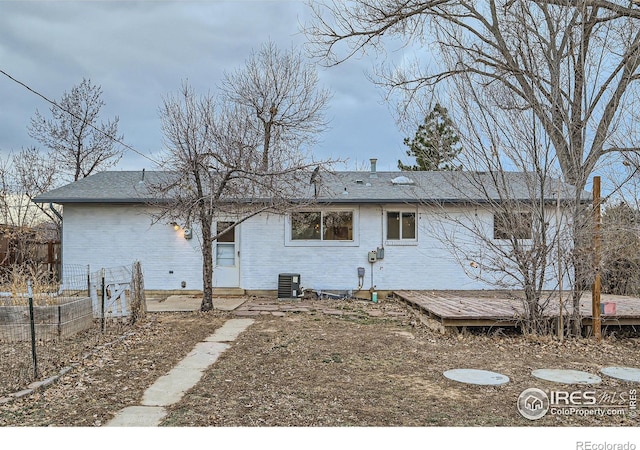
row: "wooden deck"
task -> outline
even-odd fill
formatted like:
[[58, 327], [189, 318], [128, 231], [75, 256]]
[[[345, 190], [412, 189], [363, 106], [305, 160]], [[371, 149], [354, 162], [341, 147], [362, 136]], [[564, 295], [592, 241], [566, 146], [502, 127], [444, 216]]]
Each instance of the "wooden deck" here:
[[[499, 291], [394, 291], [394, 295], [415, 307], [421, 310], [431, 318], [437, 320], [443, 327], [517, 327], [524, 316], [524, 307], [522, 300], [515, 298], [508, 293]], [[616, 314], [601, 314], [601, 320], [602, 326], [640, 325], [640, 298], [621, 296], [601, 295], [601, 303], [616, 303]], [[591, 294], [586, 292], [582, 298], [580, 304], [583, 326], [590, 326], [592, 321]], [[544, 309], [544, 316], [550, 319], [557, 317], [559, 313], [560, 303], [558, 295], [549, 297]], [[573, 312], [568, 295], [563, 298], [563, 315], [568, 316]]]

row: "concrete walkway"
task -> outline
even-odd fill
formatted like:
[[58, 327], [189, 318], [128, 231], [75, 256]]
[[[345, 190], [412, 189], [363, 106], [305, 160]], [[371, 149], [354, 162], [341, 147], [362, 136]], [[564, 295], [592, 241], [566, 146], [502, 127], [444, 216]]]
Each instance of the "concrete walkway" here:
[[196, 345], [192, 351], [168, 373], [160, 378], [145, 391], [140, 405], [124, 408], [109, 422], [104, 426], [117, 427], [150, 427], [157, 426], [167, 416], [165, 407], [176, 403], [183, 397], [185, 393], [199, 382], [205, 370], [216, 361], [225, 350], [231, 346], [227, 343], [236, 339], [238, 335], [250, 326], [255, 321], [252, 319], [230, 319], [212, 335]]

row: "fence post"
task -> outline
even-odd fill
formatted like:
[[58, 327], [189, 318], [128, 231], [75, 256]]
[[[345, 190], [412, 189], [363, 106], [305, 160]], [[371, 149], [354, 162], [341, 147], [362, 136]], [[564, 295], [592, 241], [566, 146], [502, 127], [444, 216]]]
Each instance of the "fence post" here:
[[62, 336], [63, 327], [62, 322], [62, 314], [61, 309], [62, 311], [62, 305], [58, 303], [57, 311], [58, 315], [57, 316], [57, 336], [59, 340]]
[[600, 266], [601, 262], [601, 250], [602, 246], [601, 239], [601, 225], [602, 221], [601, 212], [601, 181], [599, 176], [593, 177], [593, 217], [595, 230], [593, 238], [594, 266], [595, 271], [594, 280], [592, 287], [592, 327], [595, 338], [600, 341], [602, 337], [601, 326], [601, 270]]
[[106, 295], [105, 276], [105, 270], [103, 267], [101, 270], [101, 331], [104, 332], [105, 330], [105, 299]]
[[28, 292], [29, 310], [30, 322], [31, 340], [32, 358], [34, 369], [34, 379], [38, 378], [37, 356], [36, 349], [35, 322], [34, 318], [33, 297], [32, 284], [31, 280], [27, 280]]
[[131, 289], [131, 316], [130, 323], [133, 324], [139, 319], [145, 315], [147, 311], [146, 308], [146, 301], [144, 291], [144, 285], [142, 275], [141, 263], [139, 261], [135, 261], [132, 266]]
[[87, 295], [92, 298], [91, 291], [91, 282], [90, 265], [87, 265]]

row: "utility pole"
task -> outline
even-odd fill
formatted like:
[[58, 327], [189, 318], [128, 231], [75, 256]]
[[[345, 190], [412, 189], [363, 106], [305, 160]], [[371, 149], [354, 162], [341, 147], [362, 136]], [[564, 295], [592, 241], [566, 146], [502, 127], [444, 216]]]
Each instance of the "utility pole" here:
[[600, 176], [595, 176], [593, 180], [593, 195], [594, 233], [593, 238], [594, 260], [594, 268], [595, 274], [592, 289], [592, 326], [594, 335], [597, 340], [601, 340], [601, 318], [600, 314], [601, 302], [601, 275], [600, 271], [601, 257], [601, 191]]

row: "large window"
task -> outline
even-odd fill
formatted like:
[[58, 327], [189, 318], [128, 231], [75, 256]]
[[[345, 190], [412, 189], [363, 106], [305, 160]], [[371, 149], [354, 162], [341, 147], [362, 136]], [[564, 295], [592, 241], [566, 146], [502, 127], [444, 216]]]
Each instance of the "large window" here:
[[395, 212], [389, 211], [387, 214], [387, 240], [416, 240], [416, 212]]
[[300, 212], [291, 214], [291, 241], [306, 240], [329, 241], [353, 241], [353, 211], [335, 211], [323, 212], [315, 211], [313, 212]]
[[494, 239], [532, 239], [532, 214], [525, 212], [503, 212], [494, 214]]
[[322, 221], [320, 212], [303, 212], [299, 213], [295, 213], [291, 215], [291, 240], [320, 240], [322, 235], [321, 232], [321, 225]]

